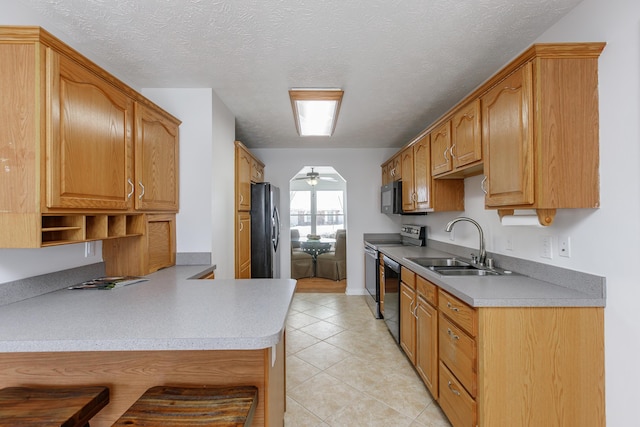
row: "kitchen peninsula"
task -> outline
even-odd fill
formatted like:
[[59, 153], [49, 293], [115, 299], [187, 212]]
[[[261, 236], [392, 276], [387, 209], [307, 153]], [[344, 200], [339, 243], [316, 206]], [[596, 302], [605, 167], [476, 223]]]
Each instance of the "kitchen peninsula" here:
[[61, 290], [0, 307], [0, 383], [2, 387], [21, 385], [107, 385], [111, 391], [111, 402], [90, 422], [93, 427], [109, 426], [148, 388], [157, 385], [256, 385], [259, 390], [258, 404], [254, 419], [255, 426], [283, 426], [285, 394], [285, 322], [295, 289], [295, 280], [286, 279], [222, 280], [191, 280], [206, 267], [200, 266], [177, 266], [149, 275], [150, 280], [111, 290]]

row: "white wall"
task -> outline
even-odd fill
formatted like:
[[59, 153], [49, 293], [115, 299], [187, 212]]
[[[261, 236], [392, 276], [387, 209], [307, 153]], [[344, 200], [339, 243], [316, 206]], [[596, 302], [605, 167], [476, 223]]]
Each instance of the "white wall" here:
[[234, 173], [235, 165], [235, 150], [234, 146], [235, 136], [235, 117], [213, 91], [212, 103], [213, 107], [213, 159], [212, 163], [213, 173], [213, 194], [211, 210], [213, 214], [212, 235], [212, 260], [216, 265], [216, 278], [235, 278], [235, 273], [234, 265], [235, 261], [234, 253], [235, 241], [234, 227], [235, 203]]
[[234, 278], [234, 255], [232, 250], [234, 243], [233, 223], [234, 185], [234, 155], [235, 117], [211, 88], [188, 89], [142, 89], [144, 95], [183, 121], [180, 127], [180, 211], [177, 217], [177, 252], [210, 252], [216, 268], [216, 278]]
[[303, 166], [332, 166], [347, 182], [345, 209], [347, 216], [347, 294], [363, 294], [364, 288], [363, 234], [371, 232], [399, 232], [399, 218], [392, 218], [380, 213], [379, 202], [381, 181], [380, 164], [394, 152], [386, 149], [253, 149], [252, 152], [265, 163], [265, 180], [281, 188], [281, 211], [283, 235], [282, 242], [281, 270], [284, 277], [290, 277], [289, 205], [288, 200], [289, 182]]
[[[640, 349], [640, 311], [637, 307], [640, 300], [640, 281], [637, 268], [640, 258], [640, 65], [640, 3], [636, 0], [585, 0], [539, 38], [538, 42], [603, 41], [607, 43], [599, 61], [600, 143], [600, 181], [601, 207], [597, 209], [559, 210], [553, 225], [545, 228], [500, 226], [496, 211], [484, 211], [484, 200], [480, 188], [481, 177], [468, 178], [465, 183], [465, 212], [431, 214], [425, 218], [407, 217], [404, 222], [421, 222], [428, 225], [431, 238], [450, 243], [449, 234], [444, 231], [445, 224], [456, 216], [464, 214], [477, 220], [487, 233], [487, 250], [494, 252], [604, 276], [607, 282], [607, 306], [605, 310], [606, 411], [608, 426], [625, 426], [638, 425], [637, 413], [638, 395], [634, 385], [640, 383], [640, 365], [636, 362]], [[455, 226], [455, 243], [476, 249], [478, 244], [477, 232], [473, 226], [461, 223]], [[558, 236], [570, 236], [572, 256], [568, 258], [558, 257]], [[553, 259], [540, 258], [541, 236], [551, 236], [553, 243]], [[507, 238], [512, 239], [513, 251], [504, 249]]]

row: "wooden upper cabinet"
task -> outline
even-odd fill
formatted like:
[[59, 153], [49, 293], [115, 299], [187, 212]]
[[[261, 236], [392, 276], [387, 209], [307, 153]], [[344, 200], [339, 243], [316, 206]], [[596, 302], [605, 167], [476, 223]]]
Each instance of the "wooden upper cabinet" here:
[[[0, 225], [0, 248], [30, 248], [147, 235], [143, 228], [136, 225], [142, 217], [135, 209], [166, 211], [177, 211], [178, 150], [177, 141], [180, 121], [161, 110], [137, 92], [68, 46], [40, 27], [0, 26], [0, 109], [3, 124], [0, 128], [0, 156], [3, 160], [3, 171], [0, 178]], [[142, 192], [136, 189], [138, 179], [144, 183], [147, 191], [139, 205], [134, 202]], [[136, 101], [148, 108], [137, 111], [140, 116], [136, 122]], [[162, 131], [154, 124], [158, 119], [164, 124]], [[173, 146], [165, 151], [169, 138]], [[139, 167], [134, 164], [134, 159], [143, 165]]]
[[402, 170], [402, 165], [401, 154], [397, 154], [394, 158], [390, 160], [388, 168], [389, 177], [389, 181], [391, 182], [403, 179]]
[[485, 158], [484, 172], [487, 178], [485, 203], [488, 208], [497, 208], [504, 213], [511, 213], [513, 209], [536, 209], [541, 225], [551, 225], [557, 208], [599, 208], [598, 80], [596, 63], [605, 43], [568, 43], [564, 44], [535, 45], [503, 70], [490, 82], [489, 90], [481, 97], [482, 119], [482, 130]]
[[264, 181], [264, 166], [261, 162], [254, 158], [252, 158], [251, 165], [251, 181], [257, 183], [265, 182]]
[[136, 103], [135, 108], [136, 125], [135, 148], [135, 208], [141, 210], [178, 211], [178, 186], [179, 124], [161, 112], [141, 103]]
[[46, 207], [53, 209], [61, 208], [88, 209], [109, 209], [128, 210], [132, 205], [132, 138], [134, 101], [127, 95], [67, 57], [47, 48], [48, 81], [45, 89], [50, 103], [47, 113]]
[[486, 146], [485, 173], [487, 180], [485, 201], [487, 206], [530, 205], [534, 202], [533, 181], [534, 164], [533, 151], [533, 110], [532, 65], [528, 63], [496, 86], [482, 98], [483, 112], [483, 133]]
[[389, 183], [390, 182], [389, 177], [389, 170], [388, 163], [386, 163], [381, 166], [381, 171], [382, 175], [381, 180], [382, 185], [385, 185]]
[[402, 179], [402, 207], [403, 211], [412, 211], [416, 209], [416, 204], [415, 202], [416, 198], [414, 180], [414, 165], [413, 146], [409, 146], [402, 151], [400, 155], [401, 164], [401, 168], [403, 172]]
[[432, 208], [431, 199], [431, 178], [430, 155], [430, 136], [427, 134], [417, 141], [413, 147], [414, 169], [414, 177], [415, 199], [416, 209], [420, 210]]
[[431, 133], [431, 165], [433, 177], [435, 176], [452, 170], [453, 163], [450, 151], [451, 149], [451, 121], [448, 120], [436, 128]]
[[251, 180], [252, 164], [253, 158], [247, 150], [238, 142], [236, 142], [235, 155], [235, 181], [236, 193], [235, 197], [236, 201], [236, 211], [250, 211], [251, 207]]
[[476, 99], [456, 112], [452, 120], [452, 146], [450, 151], [453, 163], [454, 170], [482, 161], [481, 117], [480, 112], [480, 100]]

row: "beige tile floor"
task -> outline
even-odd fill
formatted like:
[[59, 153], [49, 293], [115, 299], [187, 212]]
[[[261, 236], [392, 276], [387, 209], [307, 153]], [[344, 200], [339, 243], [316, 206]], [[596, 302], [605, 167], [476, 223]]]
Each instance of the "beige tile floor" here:
[[450, 427], [449, 423], [437, 404], [432, 398], [408, 360], [393, 340], [383, 321], [374, 319], [363, 296], [348, 296], [343, 294], [297, 293], [294, 298], [287, 322], [286, 361], [287, 410], [285, 414], [285, 426], [290, 427], [360, 426], [365, 427]]

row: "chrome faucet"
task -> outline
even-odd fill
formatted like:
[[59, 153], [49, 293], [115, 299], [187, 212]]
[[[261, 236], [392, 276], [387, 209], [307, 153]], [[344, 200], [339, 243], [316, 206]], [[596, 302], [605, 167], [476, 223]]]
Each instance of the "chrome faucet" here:
[[467, 217], [458, 217], [451, 221], [446, 225], [445, 231], [450, 232], [452, 231], [454, 224], [460, 221], [465, 221], [469, 222], [473, 224], [477, 227], [479, 234], [479, 252], [478, 263], [481, 267], [485, 265], [486, 258], [486, 254], [484, 238], [484, 234], [482, 229], [479, 223], [472, 219]]

